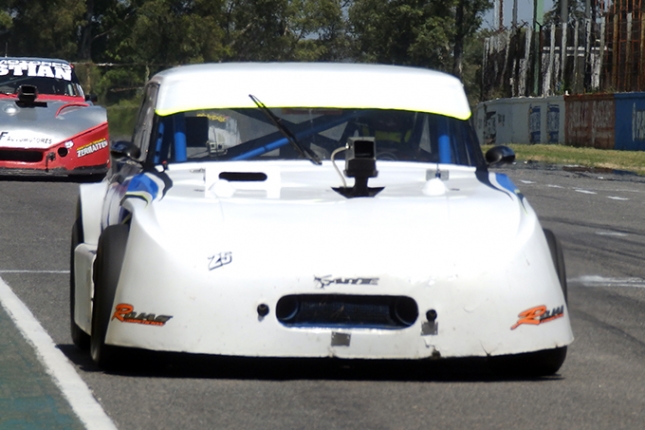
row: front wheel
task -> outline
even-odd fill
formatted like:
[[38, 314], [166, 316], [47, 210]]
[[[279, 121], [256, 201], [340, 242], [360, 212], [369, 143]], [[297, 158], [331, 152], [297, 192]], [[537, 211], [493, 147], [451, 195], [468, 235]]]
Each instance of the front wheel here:
[[105, 344], [105, 339], [114, 304], [114, 299], [124, 258], [129, 231], [128, 225], [114, 225], [106, 228], [100, 236], [94, 267], [94, 292], [91, 331], [90, 350], [92, 358], [100, 367], [107, 369], [117, 367], [117, 357], [116, 348]]

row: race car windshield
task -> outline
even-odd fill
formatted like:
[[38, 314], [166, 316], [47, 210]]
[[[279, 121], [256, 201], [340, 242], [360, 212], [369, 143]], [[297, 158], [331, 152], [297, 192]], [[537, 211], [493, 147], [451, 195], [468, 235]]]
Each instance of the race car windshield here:
[[32, 85], [37, 88], [38, 94], [70, 96], [80, 96], [79, 90], [77, 82], [54, 78], [47, 77], [21, 76], [5, 75], [0, 77], [0, 94], [13, 94], [17, 93], [19, 87], [23, 85]]
[[[322, 160], [329, 160], [332, 152], [339, 147], [344, 147], [350, 137], [375, 137], [377, 159], [385, 161], [436, 162], [472, 166], [480, 166], [484, 163], [479, 146], [469, 122], [441, 115], [419, 112], [396, 110], [317, 108], [270, 108], [271, 112], [296, 138], [298, 143]], [[167, 116], [157, 116], [151, 145], [155, 164], [180, 162], [246, 160], [285, 160], [304, 159], [302, 153], [296, 149], [261, 109], [241, 108], [237, 109], [217, 109], [183, 112]]]

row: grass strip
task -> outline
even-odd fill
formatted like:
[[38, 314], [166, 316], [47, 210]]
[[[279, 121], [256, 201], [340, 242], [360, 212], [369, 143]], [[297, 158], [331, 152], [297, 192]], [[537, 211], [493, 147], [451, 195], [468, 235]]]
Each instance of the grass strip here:
[[[592, 168], [601, 168], [630, 171], [645, 176], [645, 151], [625, 151], [600, 149], [585, 147], [578, 147], [556, 144], [511, 144], [506, 146], [510, 147], [515, 153], [517, 162], [531, 161], [549, 164], [581, 166]], [[494, 145], [482, 145], [484, 153]]]

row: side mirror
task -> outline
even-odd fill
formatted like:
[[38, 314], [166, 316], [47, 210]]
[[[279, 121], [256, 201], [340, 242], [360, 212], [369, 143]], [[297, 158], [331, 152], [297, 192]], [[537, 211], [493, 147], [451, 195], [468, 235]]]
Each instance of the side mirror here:
[[137, 161], [141, 155], [141, 152], [139, 148], [129, 141], [117, 141], [111, 143], [110, 148], [110, 152], [113, 157], [125, 157]]
[[85, 97], [85, 101], [88, 101], [92, 103], [96, 103], [98, 100], [98, 96], [95, 94], [86, 94]]
[[497, 165], [510, 164], [514, 162], [516, 157], [514, 151], [510, 148], [506, 146], [501, 145], [495, 146], [488, 150], [485, 155], [486, 162], [490, 165], [493, 166]]

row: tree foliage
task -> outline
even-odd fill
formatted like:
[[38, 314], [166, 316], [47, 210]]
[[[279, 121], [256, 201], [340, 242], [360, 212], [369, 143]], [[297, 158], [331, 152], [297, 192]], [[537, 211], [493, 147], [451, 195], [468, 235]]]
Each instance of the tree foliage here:
[[[585, 1], [581, 0], [566, 0], [567, 11], [566, 16], [567, 24], [572, 25], [577, 21], [582, 21], [585, 17]], [[554, 0], [552, 8], [544, 14], [543, 25], [549, 25], [554, 24], [559, 25], [562, 21], [562, 0]]]
[[174, 65], [190, 63], [228, 61], [353, 61], [408, 65], [444, 70], [462, 75], [462, 63], [468, 68], [480, 61], [467, 54], [474, 50], [467, 46], [481, 25], [481, 14], [490, 7], [490, 0], [0, 0], [0, 46], [11, 56], [59, 57], [75, 62], [85, 85], [100, 94], [103, 102], [115, 102], [124, 98], [131, 98], [151, 74]]

